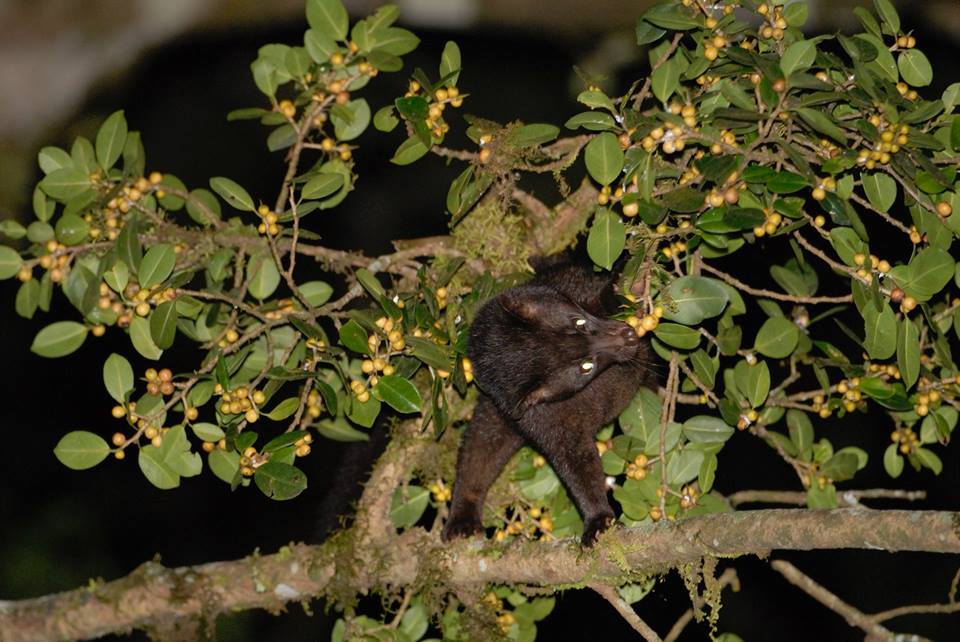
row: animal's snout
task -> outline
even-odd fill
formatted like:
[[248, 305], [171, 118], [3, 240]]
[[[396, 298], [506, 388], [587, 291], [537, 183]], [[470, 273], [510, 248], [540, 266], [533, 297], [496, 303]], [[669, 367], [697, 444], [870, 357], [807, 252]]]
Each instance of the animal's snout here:
[[609, 354], [618, 359], [631, 355], [635, 352], [640, 343], [640, 340], [633, 328], [625, 323], [618, 321], [607, 321], [600, 334], [594, 337], [593, 344], [597, 352]]
[[622, 327], [618, 329], [618, 333], [625, 346], [635, 346], [639, 344], [639, 338], [635, 330], [628, 325], [622, 323]]

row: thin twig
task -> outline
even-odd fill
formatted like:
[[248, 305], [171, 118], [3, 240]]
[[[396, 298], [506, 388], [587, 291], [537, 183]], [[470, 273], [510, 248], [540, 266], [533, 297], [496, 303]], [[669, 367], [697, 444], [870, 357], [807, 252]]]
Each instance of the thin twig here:
[[773, 560], [770, 565], [791, 583], [798, 587], [828, 608], [843, 617], [849, 625], [859, 628], [872, 638], [888, 640], [892, 641], [896, 639], [894, 633], [851, 605], [847, 603], [803, 573], [793, 565], [784, 560]]
[[632, 628], [636, 631], [648, 642], [663, 642], [657, 633], [645, 622], [640, 618], [630, 605], [623, 600], [617, 592], [616, 588], [600, 584], [591, 584], [590, 588], [609, 602]]
[[702, 270], [711, 273], [739, 290], [749, 294], [787, 302], [813, 304], [828, 303], [849, 303], [853, 301], [852, 295], [838, 296], [796, 296], [765, 289], [754, 288], [724, 272], [705, 263], [701, 265]]

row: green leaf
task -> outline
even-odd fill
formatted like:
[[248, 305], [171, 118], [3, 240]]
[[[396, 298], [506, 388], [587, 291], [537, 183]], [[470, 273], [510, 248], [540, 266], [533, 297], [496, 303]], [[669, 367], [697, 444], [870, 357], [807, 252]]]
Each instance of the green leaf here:
[[517, 146], [524, 147], [539, 145], [552, 141], [558, 136], [560, 129], [553, 125], [536, 123], [524, 125], [518, 129], [514, 135], [514, 142]]
[[651, 443], [654, 439], [653, 435], [659, 432], [659, 427], [661, 415], [661, 401], [656, 393], [642, 386], [638, 393], [620, 415], [618, 420], [624, 433], [630, 436], [641, 440], [646, 444]]
[[861, 181], [867, 198], [873, 207], [882, 212], [887, 212], [894, 203], [896, 199], [898, 190], [895, 179], [884, 173], [876, 172], [869, 174], [865, 173], [861, 175]]
[[391, 502], [390, 517], [396, 528], [406, 528], [414, 525], [420, 518], [429, 503], [429, 491], [421, 486], [410, 484], [405, 487], [396, 488]]
[[847, 265], [853, 267], [857, 265], [854, 260], [855, 254], [867, 254], [867, 247], [853, 229], [848, 227], [837, 227], [830, 230], [830, 241], [839, 258]]
[[411, 136], [398, 147], [390, 161], [397, 165], [406, 165], [414, 162], [425, 155], [430, 149], [416, 136]]
[[150, 315], [149, 320], [151, 335], [156, 346], [161, 349], [167, 349], [173, 345], [175, 338], [177, 326], [177, 316], [176, 305], [174, 301], [165, 301], [157, 306]]
[[877, 12], [881, 20], [886, 28], [885, 32], [889, 35], [896, 35], [900, 30], [901, 25], [899, 16], [890, 0], [874, 0], [874, 4]]
[[54, 450], [54, 454], [61, 463], [74, 470], [84, 470], [94, 467], [106, 458], [110, 451], [110, 447], [104, 439], [94, 433], [86, 431], [72, 431], [61, 438]]
[[292, 146], [296, 141], [297, 137], [297, 133], [292, 125], [285, 123], [272, 131], [267, 139], [267, 147], [269, 151], [278, 151]]
[[343, 187], [345, 181], [343, 176], [339, 174], [327, 173], [320, 173], [308, 180], [301, 189], [301, 197], [304, 199], [318, 199], [323, 198], [332, 194]]
[[863, 311], [865, 327], [864, 347], [873, 359], [884, 360], [890, 357], [896, 349], [897, 343], [897, 328], [895, 314], [889, 305], [884, 304], [881, 311], [877, 312], [876, 308], [871, 305], [866, 306]]
[[138, 273], [139, 281], [142, 288], [151, 288], [165, 281], [171, 274], [175, 266], [176, 254], [172, 244], [159, 244], [150, 248], [142, 258]]
[[908, 266], [898, 266], [891, 270], [890, 275], [899, 286], [908, 294], [913, 296], [922, 301], [927, 300], [941, 291], [954, 275], [955, 264], [950, 254], [941, 248], [928, 247], [913, 257]]
[[[23, 238], [27, 234], [27, 230], [19, 222], [10, 219], [0, 221], [0, 235], [4, 235], [11, 239], [16, 240]], [[35, 194], [39, 194], [44, 203], [44, 208], [45, 210], [47, 201], [39, 191], [40, 190], [35, 190]]]
[[416, 602], [403, 614], [398, 631], [404, 635], [404, 639], [413, 641], [420, 640], [426, 632], [428, 627], [429, 621], [427, 611], [423, 605]]
[[691, 353], [690, 358], [694, 371], [701, 383], [709, 389], [713, 389], [715, 381], [717, 366], [704, 350], [701, 349]]
[[368, 334], [357, 322], [351, 319], [339, 329], [339, 339], [341, 344], [353, 351], [358, 353], [365, 354], [369, 352], [368, 343]]
[[757, 335], [755, 342], [754, 349], [759, 353], [772, 358], [784, 358], [791, 354], [796, 347], [799, 340], [799, 330], [793, 322], [784, 317], [775, 317], [766, 320]]
[[378, 131], [385, 132], [391, 132], [399, 123], [399, 119], [394, 115], [394, 105], [386, 105], [377, 111], [373, 117], [373, 122], [374, 126]]
[[222, 450], [218, 448], [212, 451], [208, 456], [208, 465], [216, 477], [229, 484], [233, 483], [239, 472], [239, 463], [240, 455], [235, 452]]
[[12, 248], [5, 246], [0, 246], [0, 280], [11, 278], [19, 272], [23, 262], [19, 254]]
[[75, 165], [69, 153], [60, 148], [52, 146], [48, 146], [41, 149], [38, 155], [38, 163], [44, 174], [47, 175], [59, 169], [67, 168], [71, 168]]
[[673, 323], [660, 323], [654, 331], [655, 336], [665, 343], [671, 346], [682, 349], [691, 350], [699, 345], [700, 339], [700, 334], [697, 330], [681, 325]]
[[774, 193], [785, 194], [795, 192], [807, 186], [808, 182], [806, 178], [796, 173], [784, 170], [774, 173], [769, 179], [765, 181], [769, 190]]
[[95, 142], [96, 158], [102, 168], [109, 169], [116, 163], [123, 151], [127, 136], [128, 127], [122, 110], [113, 113], [105, 120], [98, 131]]
[[281, 421], [293, 415], [300, 406], [300, 401], [299, 397], [290, 397], [279, 402], [270, 412], [262, 413], [267, 417], [275, 421]]
[[715, 279], [699, 276], [684, 276], [674, 280], [664, 292], [663, 300], [664, 306], [664, 318], [686, 325], [697, 325], [705, 319], [714, 317], [720, 314], [726, 306], [729, 300], [729, 294], [720, 282]]
[[679, 87], [680, 76], [687, 67], [685, 59], [681, 58], [680, 54], [676, 54], [658, 67], [651, 76], [651, 88], [657, 99], [664, 103], [670, 98]]
[[369, 435], [362, 431], [358, 430], [349, 424], [343, 417], [333, 420], [324, 420], [317, 423], [316, 427], [319, 433], [324, 437], [331, 440], [343, 442], [362, 441], [369, 441]]
[[211, 423], [200, 422], [191, 424], [191, 429], [197, 437], [203, 441], [212, 442], [216, 442], [225, 437], [224, 431], [218, 426]]
[[40, 181], [39, 186], [48, 196], [62, 202], [68, 201], [84, 193], [93, 187], [88, 173], [82, 169], [72, 167], [68, 167], [53, 171]]
[[88, 328], [83, 324], [73, 321], [59, 321], [45, 327], [36, 335], [30, 348], [32, 352], [44, 357], [53, 358], [65, 356], [74, 352], [83, 344], [87, 336]]
[[210, 179], [209, 183], [213, 191], [220, 195], [228, 204], [238, 210], [254, 212], [256, 211], [253, 200], [245, 189], [237, 183], [225, 177], [215, 177]]
[[786, 415], [786, 420], [788, 427], [791, 442], [793, 443], [797, 451], [806, 460], [810, 460], [812, 453], [812, 447], [814, 436], [813, 426], [807, 413], [796, 409], [788, 409]]
[[275, 500], [286, 500], [294, 498], [307, 488], [307, 479], [305, 474], [297, 468], [291, 465], [273, 461], [269, 461], [256, 469], [254, 480], [258, 488], [268, 497]]
[[856, 454], [849, 452], [837, 452], [821, 465], [821, 473], [833, 481], [844, 481], [853, 478], [858, 468], [859, 460]]
[[119, 259], [135, 272], [139, 270], [142, 261], [143, 253], [138, 234], [139, 230], [138, 220], [134, 218], [126, 223], [120, 231], [115, 245]]
[[126, 358], [121, 355], [113, 353], [106, 360], [103, 367], [103, 380], [106, 388], [111, 397], [119, 403], [124, 403], [126, 399], [126, 395], [134, 389], [134, 375], [132, 367]]
[[939, 457], [931, 450], [924, 448], [919, 448], [914, 452], [917, 458], [923, 466], [930, 469], [936, 475], [940, 475], [942, 471], [943, 465]]
[[747, 377], [743, 391], [753, 408], [761, 406], [766, 399], [770, 389], [771, 379], [769, 369], [765, 361], [760, 361], [757, 363], [747, 367]]
[[700, 26], [700, 22], [693, 18], [689, 10], [676, 3], [662, 3], [664, 4], [654, 5], [643, 14], [641, 19], [664, 29], [682, 31], [688, 30]]
[[441, 60], [439, 68], [439, 73], [441, 78], [446, 78], [447, 86], [456, 86], [461, 68], [461, 54], [458, 45], [452, 41], [447, 41], [441, 55]]
[[593, 262], [607, 270], [611, 269], [624, 248], [626, 239], [625, 228], [618, 215], [606, 208], [598, 207], [587, 240], [587, 248], [588, 254]]
[[667, 463], [667, 483], [671, 485], [677, 485], [686, 483], [693, 480], [698, 476], [701, 464], [703, 463], [705, 455], [704, 451], [692, 449], [688, 448], [678, 453], [674, 453]]
[[825, 510], [837, 508], [836, 487], [832, 484], [828, 484], [822, 489], [816, 484], [811, 484], [807, 492], [807, 504], [810, 509], [818, 510]]
[[782, 56], [780, 66], [785, 76], [789, 76], [796, 71], [804, 71], [813, 65], [816, 55], [816, 41], [812, 40], [798, 40], [787, 47]]
[[569, 129], [576, 129], [580, 127], [592, 131], [608, 131], [616, 128], [616, 122], [611, 115], [603, 112], [592, 111], [583, 112], [572, 117], [566, 122], [564, 126]]
[[616, 136], [611, 132], [604, 132], [599, 134], [588, 143], [585, 149], [584, 156], [587, 169], [593, 179], [602, 185], [609, 185], [617, 178], [623, 168], [624, 158], [624, 153]]
[[908, 391], [918, 379], [920, 370], [920, 350], [919, 331], [916, 325], [908, 318], [904, 317], [899, 327], [896, 349], [897, 357], [897, 364], [905, 387]]
[[330, 112], [330, 120], [333, 125], [336, 138], [340, 141], [348, 141], [356, 138], [365, 131], [370, 122], [371, 116], [370, 108], [366, 100], [362, 98], [348, 102], [346, 105], [338, 105]]
[[261, 255], [251, 260], [253, 269], [249, 286], [249, 293], [257, 299], [264, 300], [271, 296], [279, 285], [281, 278], [280, 273], [272, 257], [267, 255]]
[[129, 330], [131, 342], [136, 351], [141, 355], [148, 359], [155, 360], [159, 359], [163, 352], [154, 342], [151, 334], [149, 321], [143, 317], [136, 316], [132, 321]]
[[890, 444], [886, 449], [884, 453], [883, 462], [885, 470], [891, 478], [895, 478], [899, 477], [903, 470], [904, 466], [904, 458], [898, 453], [898, 444]]
[[371, 397], [368, 401], [360, 403], [354, 396], [351, 403], [348, 417], [351, 421], [361, 426], [368, 428], [372, 426], [379, 415], [382, 405], [380, 400], [375, 397]]
[[304, 42], [306, 50], [313, 60], [318, 63], [324, 63], [328, 62], [331, 55], [339, 50], [339, 48], [334, 39], [319, 29], [308, 29], [304, 35]]
[[810, 7], [805, 3], [789, 3], [784, 6], [782, 14], [789, 27], [801, 27], [806, 23]]
[[333, 288], [328, 283], [321, 281], [311, 281], [301, 284], [299, 287], [300, 292], [311, 306], [317, 307], [321, 306], [329, 300], [333, 292]]
[[70, 213], [62, 215], [55, 226], [55, 233], [58, 241], [65, 245], [72, 246], [77, 245], [88, 239], [89, 225], [77, 214]]
[[645, 21], [642, 17], [637, 20], [635, 29], [635, 33], [637, 44], [641, 46], [654, 43], [666, 34], [666, 30], [655, 26]]
[[411, 349], [411, 354], [424, 363], [435, 368], [448, 371], [453, 371], [453, 358], [452, 351], [438, 345], [432, 340], [420, 337], [406, 336], [405, 340], [407, 344]]
[[397, 375], [388, 375], [380, 377], [373, 389], [373, 395], [399, 412], [404, 413], [412, 413], [419, 412], [423, 403], [419, 392], [411, 382]]
[[343, 41], [348, 33], [349, 19], [348, 14], [341, 0], [306, 0], [306, 17], [311, 28], [316, 29], [329, 38], [338, 41]]
[[843, 130], [837, 125], [825, 113], [809, 108], [800, 108], [795, 111], [800, 118], [816, 131], [829, 137], [842, 144], [846, 144], [847, 137]]
[[735, 433], [735, 429], [727, 424], [721, 418], [705, 415], [699, 415], [690, 418], [683, 423], [683, 433], [691, 443], [724, 443]]
[[388, 27], [388, 28], [377, 31], [375, 49], [396, 56], [402, 56], [414, 50], [420, 44], [420, 39], [414, 34], [408, 30], [397, 27]]
[[932, 67], [926, 55], [917, 49], [910, 49], [901, 52], [897, 59], [897, 65], [901, 75], [908, 84], [917, 87], [923, 87], [927, 86], [932, 82], [933, 76], [933, 72]]
[[35, 278], [29, 281], [22, 283], [17, 292], [15, 300], [15, 309], [18, 315], [24, 318], [31, 319], [35, 313], [39, 304], [40, 294], [40, 284]]

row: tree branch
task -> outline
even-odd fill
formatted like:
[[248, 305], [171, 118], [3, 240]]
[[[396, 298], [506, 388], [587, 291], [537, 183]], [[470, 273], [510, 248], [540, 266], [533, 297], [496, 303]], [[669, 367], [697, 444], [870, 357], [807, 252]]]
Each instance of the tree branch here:
[[320, 546], [292, 545], [274, 554], [172, 569], [150, 561], [125, 578], [39, 598], [0, 603], [0, 641], [5, 642], [39, 642], [93, 637], [143, 626], [171, 617], [212, 616], [224, 610], [277, 607], [288, 601], [301, 601], [328, 594], [351, 595], [389, 586], [409, 586], [425, 578], [443, 578], [449, 591], [476, 589], [491, 583], [551, 586], [600, 583], [619, 586], [638, 574], [662, 573], [677, 565], [695, 562], [704, 556], [768, 555], [771, 550], [858, 549], [960, 553], [960, 512], [848, 509], [821, 511], [791, 509], [718, 513], [675, 522], [663, 521], [647, 528], [613, 529], [593, 550], [583, 551], [573, 538], [549, 542], [519, 541], [503, 545], [475, 538], [443, 545], [436, 536], [415, 527], [371, 549], [362, 561], [344, 553], [344, 539], [357, 535], [352, 528]]

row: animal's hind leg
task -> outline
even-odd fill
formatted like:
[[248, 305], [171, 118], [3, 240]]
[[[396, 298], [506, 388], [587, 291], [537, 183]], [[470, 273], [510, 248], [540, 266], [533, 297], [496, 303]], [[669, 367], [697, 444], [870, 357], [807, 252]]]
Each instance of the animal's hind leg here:
[[595, 430], [578, 430], [569, 425], [563, 432], [530, 431], [529, 437], [533, 445], [549, 462], [566, 487], [581, 513], [585, 525], [581, 542], [583, 546], [589, 548], [595, 543], [600, 533], [609, 527], [614, 521], [614, 515], [607, 496], [606, 480], [593, 437]]
[[513, 429], [496, 409], [488, 397], [482, 395], [476, 406], [473, 418], [464, 433], [458, 456], [457, 468], [449, 517], [444, 528], [442, 536], [445, 541], [452, 538], [469, 536], [482, 531], [482, 511], [486, 494], [508, 460], [523, 445], [523, 438]]

